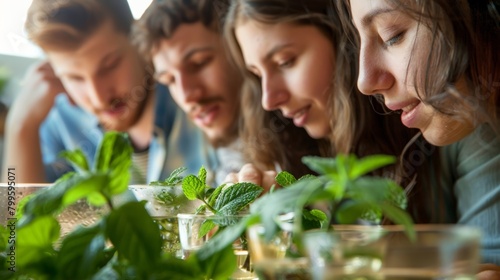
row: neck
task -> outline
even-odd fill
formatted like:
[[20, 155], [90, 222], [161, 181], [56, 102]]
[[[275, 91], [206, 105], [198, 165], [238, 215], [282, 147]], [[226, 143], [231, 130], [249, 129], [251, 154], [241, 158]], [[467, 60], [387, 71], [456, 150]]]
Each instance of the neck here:
[[141, 116], [138, 120], [127, 132], [130, 138], [135, 151], [139, 151], [147, 149], [149, 146], [152, 138], [154, 126], [154, 115], [155, 93], [153, 90], [147, 97], [146, 103]]

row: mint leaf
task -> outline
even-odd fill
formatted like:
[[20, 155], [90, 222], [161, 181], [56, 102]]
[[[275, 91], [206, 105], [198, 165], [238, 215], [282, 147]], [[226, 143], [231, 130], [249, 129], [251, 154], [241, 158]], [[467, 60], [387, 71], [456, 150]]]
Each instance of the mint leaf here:
[[209, 239], [206, 244], [199, 249], [196, 253], [197, 258], [202, 262], [204, 262], [211, 258], [214, 255], [228, 246], [232, 246], [235, 240], [236, 240], [246, 231], [246, 227], [260, 222], [259, 215], [249, 215], [241, 220], [237, 223], [230, 227], [228, 227], [221, 231], [216, 235]]
[[261, 194], [263, 190], [261, 187], [254, 184], [245, 182], [246, 183], [239, 183], [228, 186], [224, 188], [216, 200], [214, 207], [220, 214], [225, 215], [236, 215], [239, 211], [252, 202]]
[[397, 159], [393, 156], [383, 155], [371, 155], [373, 156], [368, 156], [358, 160], [353, 165], [350, 174], [350, 179], [354, 179], [373, 171], [384, 166], [394, 163]]
[[163, 181], [154, 181], [149, 184], [151, 186], [176, 186], [182, 183], [183, 177], [180, 175], [188, 169], [185, 167], [180, 167], [171, 172], [171, 173], [168, 177], [168, 178]]
[[337, 173], [337, 162], [335, 158], [325, 158], [313, 156], [307, 156], [302, 158], [302, 162], [307, 165], [310, 169], [320, 174]]
[[182, 188], [184, 193], [189, 200], [204, 199], [205, 191], [205, 185], [200, 179], [193, 175], [188, 175], [190, 176], [185, 177], [183, 181], [182, 182]]
[[216, 225], [213, 220], [207, 219], [202, 224], [198, 232], [198, 238], [202, 238], [203, 237], [207, 234], [213, 229], [217, 226]]
[[107, 185], [109, 182], [109, 176], [105, 174], [87, 174], [83, 175], [78, 175], [66, 182], [71, 185], [66, 191], [63, 196], [63, 206], [67, 206], [72, 204], [83, 198], [87, 198], [90, 194], [95, 193], [99, 193], [103, 192], [102, 187]]
[[293, 175], [286, 171], [280, 171], [275, 178], [276, 182], [283, 187], [289, 186], [297, 181], [295, 177]]
[[174, 256], [164, 255], [164, 256], [157, 265], [153, 273], [150, 274], [151, 278], [149, 279], [157, 279], [180, 280], [192, 280], [209, 279], [204, 277], [202, 272], [198, 261], [195, 254], [193, 254], [185, 260], [175, 258]]
[[362, 218], [370, 209], [373, 209], [373, 204], [365, 202], [354, 200], [348, 200], [342, 202], [338, 207], [335, 213], [335, 216], [338, 223], [343, 224], [352, 224], [356, 223], [358, 219]]
[[223, 280], [229, 279], [237, 267], [236, 257], [231, 243], [223, 249], [219, 251], [214, 254], [208, 259], [200, 260], [200, 266], [206, 279]]
[[86, 157], [82, 150], [78, 149], [77, 150], [71, 151], [64, 151], [59, 154], [62, 157], [68, 160], [74, 166], [75, 170], [85, 171], [89, 171], [89, 165]]
[[131, 158], [133, 150], [129, 140], [126, 134], [117, 132], [106, 132], [98, 148], [95, 161], [94, 172], [100, 172], [105, 173], [110, 172], [111, 181], [107, 187], [109, 191], [105, 192], [109, 195], [119, 194], [127, 190], [130, 177], [129, 169], [131, 165]]
[[105, 245], [106, 240], [103, 234], [103, 227], [100, 223], [91, 227], [80, 227], [64, 238], [59, 252], [57, 264], [60, 272], [63, 279], [88, 279], [98, 271], [103, 262], [104, 263], [110, 260], [106, 258]]
[[207, 173], [206, 169], [202, 166], [199, 171], [198, 177], [205, 186], [206, 184], [206, 179]]
[[223, 184], [216, 188], [209, 197], [208, 199], [208, 203], [210, 207], [214, 207], [216, 201], [218, 197], [222, 191], [226, 186], [226, 184]]
[[22, 267], [32, 263], [43, 261], [44, 258], [55, 253], [52, 244], [60, 237], [60, 225], [54, 217], [50, 216], [42, 216], [44, 217], [39, 217], [30, 224], [17, 228], [16, 245], [17, 257], [16, 261], [18, 266]]
[[159, 228], [153, 221], [144, 207], [145, 202], [129, 202], [116, 209], [110, 213], [106, 221], [106, 235], [111, 241], [120, 255], [128, 260], [132, 264], [146, 272], [154, 266], [160, 257], [161, 249], [161, 242]]

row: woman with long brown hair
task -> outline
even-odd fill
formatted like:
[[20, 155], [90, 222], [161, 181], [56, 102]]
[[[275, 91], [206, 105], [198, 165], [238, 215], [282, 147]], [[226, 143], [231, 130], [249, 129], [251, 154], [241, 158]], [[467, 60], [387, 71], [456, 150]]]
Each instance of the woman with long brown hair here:
[[[386, 107], [400, 114], [402, 123], [408, 127], [419, 129], [426, 140], [437, 146], [443, 146], [442, 170], [433, 175], [435, 179], [442, 182], [441, 194], [446, 197], [446, 204], [441, 206], [451, 218], [445, 221], [476, 226], [483, 230], [482, 253], [484, 261], [500, 264], [500, 177], [498, 171], [500, 167], [500, 65], [500, 2], [491, 0], [475, 0], [463, 1], [441, 0], [345, 0], [337, 2], [343, 24], [352, 36], [352, 41], [359, 44], [359, 74], [357, 85], [363, 94], [381, 96]], [[500, 279], [500, 273], [490, 271], [489, 279]], [[421, 200], [422, 205], [429, 202]]]

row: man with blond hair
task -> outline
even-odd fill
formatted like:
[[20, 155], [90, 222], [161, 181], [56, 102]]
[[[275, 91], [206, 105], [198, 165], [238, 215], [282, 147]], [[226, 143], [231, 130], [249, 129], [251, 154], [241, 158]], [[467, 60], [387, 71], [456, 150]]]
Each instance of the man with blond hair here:
[[29, 38], [45, 51], [47, 60], [37, 64], [27, 73], [22, 91], [17, 97], [8, 115], [4, 165], [15, 168], [17, 183], [52, 182], [73, 168], [59, 155], [60, 151], [79, 149], [93, 162], [96, 149], [105, 131], [120, 131], [128, 134], [134, 149], [131, 183], [145, 183], [166, 178], [176, 167], [186, 166], [189, 172], [196, 172], [202, 164], [208, 164], [203, 155], [204, 140], [198, 129], [189, 123], [173, 101], [165, 88], [157, 85], [152, 77], [151, 67], [141, 57], [128, 38], [134, 20], [126, 0], [33, 0], [28, 12], [26, 27]]

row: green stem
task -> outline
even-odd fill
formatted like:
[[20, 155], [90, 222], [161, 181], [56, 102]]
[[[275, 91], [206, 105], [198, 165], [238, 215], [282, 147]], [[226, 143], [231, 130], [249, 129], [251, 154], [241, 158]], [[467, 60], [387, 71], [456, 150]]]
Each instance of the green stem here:
[[206, 205], [209, 210], [215, 214], [217, 213], [217, 210], [210, 206], [208, 202], [206, 202], [206, 200], [202, 198], [201, 197], [201, 201]]

